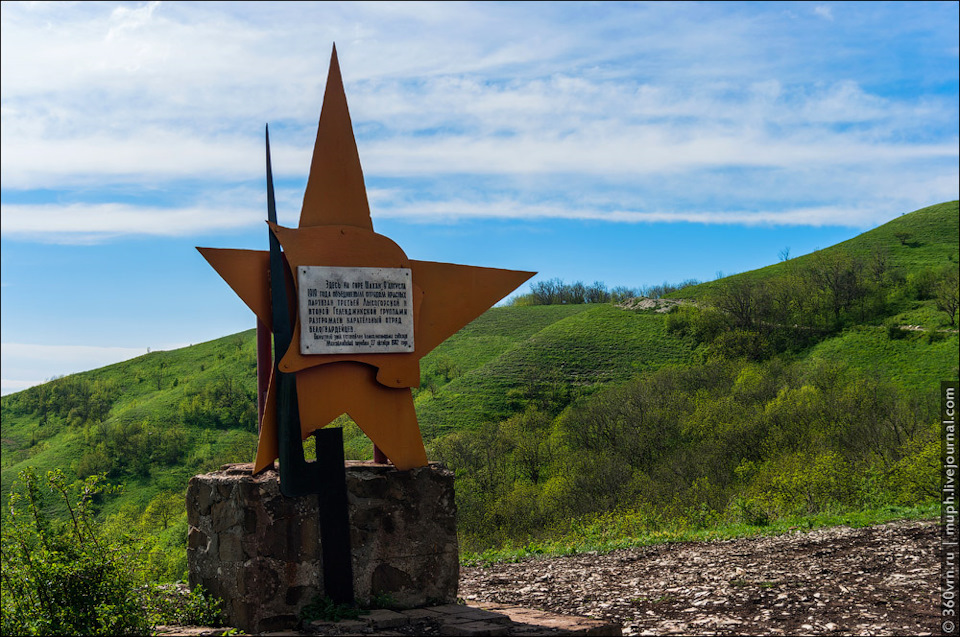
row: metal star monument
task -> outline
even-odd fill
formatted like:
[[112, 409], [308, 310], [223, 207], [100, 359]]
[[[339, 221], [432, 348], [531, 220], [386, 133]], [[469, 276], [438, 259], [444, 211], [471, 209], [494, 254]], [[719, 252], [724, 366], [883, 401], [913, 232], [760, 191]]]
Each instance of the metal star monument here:
[[203, 248], [199, 251], [273, 335], [274, 359], [262, 415], [254, 473], [265, 470], [279, 457], [284, 493], [318, 492], [307, 483], [316, 477], [303, 472], [302, 441], [346, 412], [396, 468], [404, 470], [428, 464], [415, 412], [411, 388], [420, 385], [420, 359], [536, 273], [413, 260], [392, 240], [374, 232], [364, 181], [334, 46], [298, 229], [277, 226], [267, 134], [267, 174], [269, 251]]

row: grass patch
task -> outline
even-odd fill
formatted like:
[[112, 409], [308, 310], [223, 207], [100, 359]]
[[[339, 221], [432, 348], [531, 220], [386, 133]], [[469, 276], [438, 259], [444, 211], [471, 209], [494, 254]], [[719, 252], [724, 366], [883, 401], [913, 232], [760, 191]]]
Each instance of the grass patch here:
[[[607, 383], [624, 381], [644, 370], [685, 362], [690, 357], [690, 347], [682, 340], [666, 333], [664, 315], [623, 310], [609, 304], [573, 306], [544, 306], [497, 308], [502, 321], [511, 314], [550, 308], [578, 309], [564, 312], [565, 316], [522, 338], [514, 336], [512, 346], [448, 383], [434, 394], [421, 394], [417, 401], [417, 411], [425, 437], [430, 438], [450, 430], [475, 429], [485, 422], [496, 422], [511, 416], [538, 392], [552, 390], [558, 386], [582, 390]], [[459, 361], [458, 342], [445, 352]]]
[[932, 340], [929, 333], [921, 332], [903, 331], [900, 338], [890, 339], [885, 329], [868, 326], [858, 326], [847, 330], [839, 336], [824, 341], [813, 347], [806, 358], [811, 365], [821, 361], [842, 361], [851, 368], [861, 372], [875, 374], [904, 388], [928, 394], [937, 387], [940, 380], [956, 379], [958, 365], [960, 361], [960, 340], [955, 333], [936, 333]]
[[679, 542], [701, 542], [742, 538], [773, 536], [836, 526], [859, 528], [900, 520], [923, 520], [940, 518], [940, 507], [938, 503], [910, 507], [890, 506], [861, 510], [853, 510], [777, 519], [764, 526], [757, 526], [741, 523], [723, 523], [707, 528], [695, 528], [683, 521], [657, 522], [637, 511], [613, 513], [574, 523], [572, 530], [549, 539], [534, 541], [518, 546], [509, 545], [480, 552], [461, 552], [460, 561], [463, 566], [485, 566], [502, 562], [517, 562], [526, 559], [592, 553], [607, 553], [619, 549]]

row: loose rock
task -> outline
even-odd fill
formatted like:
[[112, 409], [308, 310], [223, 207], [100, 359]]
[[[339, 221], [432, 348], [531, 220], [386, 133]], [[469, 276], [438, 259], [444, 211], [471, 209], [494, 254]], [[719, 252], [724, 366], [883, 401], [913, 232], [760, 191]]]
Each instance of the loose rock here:
[[461, 569], [460, 595], [469, 600], [509, 603], [563, 614], [586, 616], [621, 623], [624, 635], [671, 634], [740, 634], [763, 635], [792, 634], [869, 634], [873, 635], [930, 634], [938, 632], [939, 548], [938, 524], [934, 521], [904, 521], [864, 528], [837, 527], [780, 536], [699, 543], [677, 543], [615, 551], [604, 555], [588, 554]]

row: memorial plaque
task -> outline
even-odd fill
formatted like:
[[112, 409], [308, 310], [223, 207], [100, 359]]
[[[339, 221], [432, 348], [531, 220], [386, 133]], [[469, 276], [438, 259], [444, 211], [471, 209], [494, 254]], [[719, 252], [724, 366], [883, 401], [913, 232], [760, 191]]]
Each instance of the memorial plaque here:
[[383, 268], [298, 266], [299, 307], [301, 331], [300, 352], [304, 355], [362, 353], [405, 353], [414, 351], [413, 299], [410, 268]]

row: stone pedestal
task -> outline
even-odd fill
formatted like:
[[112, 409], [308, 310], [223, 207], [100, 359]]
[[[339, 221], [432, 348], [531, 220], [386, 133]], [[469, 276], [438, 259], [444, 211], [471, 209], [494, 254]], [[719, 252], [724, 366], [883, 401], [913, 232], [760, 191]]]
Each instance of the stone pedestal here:
[[[324, 593], [317, 496], [287, 498], [280, 494], [278, 472], [269, 470], [253, 477], [250, 463], [223, 466], [219, 471], [191, 478], [186, 496], [189, 527], [188, 558], [191, 588], [198, 584], [223, 600], [228, 623], [252, 634], [294, 626], [303, 607]], [[453, 479], [453, 474], [438, 464], [403, 472], [388, 465], [349, 461], [346, 470], [355, 598], [361, 603], [387, 600], [398, 607], [414, 607], [456, 601], [459, 573]]]

